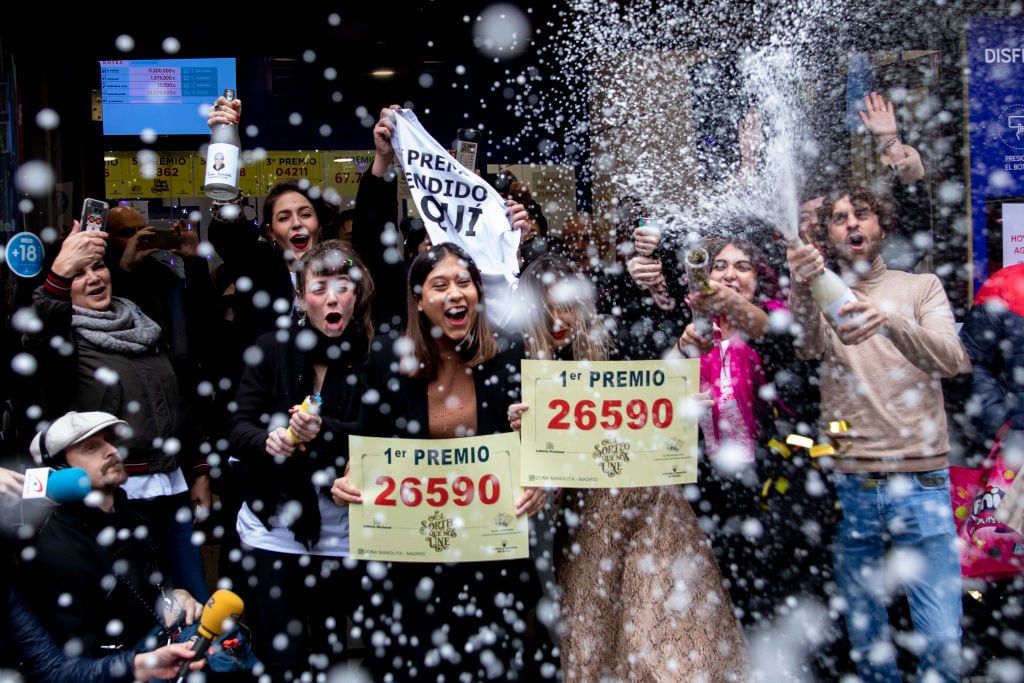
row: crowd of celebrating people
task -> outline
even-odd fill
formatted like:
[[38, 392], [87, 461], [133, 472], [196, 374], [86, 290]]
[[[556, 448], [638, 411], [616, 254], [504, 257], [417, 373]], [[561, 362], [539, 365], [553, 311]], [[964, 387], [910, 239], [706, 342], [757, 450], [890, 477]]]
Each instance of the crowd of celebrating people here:
[[[23, 345], [37, 362], [38, 394], [23, 402], [38, 423], [29, 451], [34, 467], [82, 469], [87, 482], [79, 496], [5, 523], [0, 672], [15, 668], [29, 681], [106, 681], [174, 678], [202, 668], [207, 651], [167, 640], [170, 630], [195, 624], [222, 587], [242, 597], [254, 658], [240, 671], [207, 674], [287, 682], [352, 664], [372, 681], [654, 681], [897, 680], [959, 681], [970, 664], [962, 655], [964, 593], [950, 494], [950, 441], [942, 380], [974, 372], [981, 443], [1008, 421], [1008, 444], [1024, 425], [1018, 347], [987, 336], [993, 326], [1020, 336], [1020, 273], [973, 310], [962, 343], [943, 283], [922, 268], [919, 232], [928, 199], [919, 155], [896, 137], [893, 104], [872, 92], [860, 116], [893, 173], [889, 186], [839, 179], [828, 188], [804, 187], [799, 241], [752, 210], [702, 232], [658, 230], [639, 206], [621, 202], [618, 253], [608, 260], [595, 221], [584, 213], [551, 227], [526, 183], [505, 176], [493, 198], [521, 242], [509, 291], [497, 291], [490, 259], [399, 215], [395, 106], [384, 107], [373, 130], [375, 159], [362, 177], [348, 233], [317, 187], [283, 180], [267, 193], [259, 226], [246, 218], [239, 198], [214, 202], [205, 235], [224, 265], [209, 271], [197, 229], [181, 232], [182, 274], [172, 274], [144, 241], [152, 229], [134, 208], [115, 207], [104, 232], [71, 230], [57, 246], [31, 302], [36, 324], [24, 326]], [[529, 410], [520, 385], [522, 360], [582, 362], [672, 360], [699, 362], [697, 475], [695, 483], [621, 488], [564, 488], [524, 485], [504, 515], [530, 521], [530, 558], [432, 562], [356, 559], [350, 519], [366, 501], [352, 470], [349, 435], [419, 441], [518, 433]], [[834, 326], [812, 296], [812, 284], [828, 267], [841, 273], [856, 298], [837, 312], [850, 321]], [[0, 472], [5, 507], [19, 507], [26, 475], [14, 466]], [[241, 121], [242, 102], [220, 97], [209, 115], [210, 126]], [[697, 247], [707, 255], [706, 282], [696, 288], [685, 256]], [[199, 550], [210, 536], [221, 546], [213, 575]], [[912, 624], [898, 622], [896, 596], [908, 603]], [[815, 632], [793, 636], [794, 621]]]

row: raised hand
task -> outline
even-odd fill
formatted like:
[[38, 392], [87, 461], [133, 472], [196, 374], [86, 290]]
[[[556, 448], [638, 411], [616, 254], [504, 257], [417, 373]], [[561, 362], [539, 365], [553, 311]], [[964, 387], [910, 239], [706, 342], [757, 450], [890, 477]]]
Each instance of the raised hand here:
[[884, 98], [876, 92], [872, 92], [864, 97], [864, 110], [857, 112], [867, 131], [879, 140], [879, 144], [884, 144], [890, 139], [898, 135], [898, 131], [895, 107], [892, 102], [886, 102]]

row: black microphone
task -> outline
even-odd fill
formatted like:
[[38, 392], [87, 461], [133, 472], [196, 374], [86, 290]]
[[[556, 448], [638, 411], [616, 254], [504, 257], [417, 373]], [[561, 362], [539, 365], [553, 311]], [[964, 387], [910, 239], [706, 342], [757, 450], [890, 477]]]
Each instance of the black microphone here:
[[188, 675], [190, 663], [205, 656], [210, 644], [224, 632], [231, 629], [240, 618], [244, 609], [244, 604], [241, 598], [232, 591], [221, 589], [214, 592], [207, 602], [201, 616], [197, 636], [192, 645], [192, 651], [196, 653], [196, 659], [184, 661], [179, 669], [176, 683], [184, 683]]

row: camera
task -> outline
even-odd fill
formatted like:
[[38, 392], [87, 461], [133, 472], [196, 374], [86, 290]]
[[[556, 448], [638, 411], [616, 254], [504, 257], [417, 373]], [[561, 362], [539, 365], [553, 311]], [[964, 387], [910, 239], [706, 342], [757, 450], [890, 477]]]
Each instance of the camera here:
[[144, 248], [153, 248], [163, 250], [173, 250], [180, 249], [181, 245], [181, 237], [174, 222], [162, 220], [153, 220], [152, 225], [156, 232], [145, 237], [145, 241]]

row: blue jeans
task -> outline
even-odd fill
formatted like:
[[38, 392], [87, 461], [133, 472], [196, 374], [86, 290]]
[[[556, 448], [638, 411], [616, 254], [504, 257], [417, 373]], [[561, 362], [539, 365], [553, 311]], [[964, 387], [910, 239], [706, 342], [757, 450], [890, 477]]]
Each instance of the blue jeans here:
[[[210, 595], [205, 574], [205, 567], [201, 549], [193, 543], [194, 522], [191, 516], [189, 494], [185, 492], [168, 496], [161, 496], [149, 499], [135, 499], [131, 501], [132, 507], [142, 516], [150, 530], [151, 538], [160, 555], [163, 566], [171, 572], [170, 583], [174, 588], [183, 588], [189, 591], [197, 601], [205, 603]], [[183, 508], [189, 512], [187, 519], [178, 520], [177, 513]]]
[[887, 607], [894, 592], [906, 591], [916, 637], [922, 639], [917, 653], [919, 679], [928, 670], [950, 683], [960, 682], [960, 649], [962, 606], [962, 586], [957, 537], [952, 516], [948, 468], [929, 472], [874, 478], [870, 475], [832, 473], [843, 516], [833, 549], [837, 584], [845, 600], [845, 621], [858, 674], [867, 683], [902, 681], [890, 635]]

